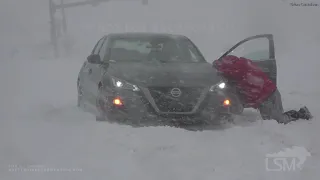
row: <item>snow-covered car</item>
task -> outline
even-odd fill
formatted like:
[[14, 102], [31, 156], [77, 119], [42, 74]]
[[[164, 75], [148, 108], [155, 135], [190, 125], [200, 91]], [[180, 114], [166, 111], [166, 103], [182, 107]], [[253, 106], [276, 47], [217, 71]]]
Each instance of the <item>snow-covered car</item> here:
[[[78, 107], [94, 106], [98, 111], [96, 118], [97, 121], [108, 120], [135, 123], [158, 121], [180, 121], [184, 123], [192, 123], [202, 121], [212, 123], [217, 123], [222, 119], [227, 120], [231, 120], [233, 114], [240, 114], [243, 110], [243, 105], [237, 96], [234, 88], [227, 83], [204, 57], [197, 47], [190, 39], [183, 35], [179, 35], [155, 33], [116, 33], [106, 35], [99, 40], [83, 65], [81, 69], [77, 80], [78, 98]], [[228, 54], [243, 42], [239, 43], [226, 53], [222, 57]]]

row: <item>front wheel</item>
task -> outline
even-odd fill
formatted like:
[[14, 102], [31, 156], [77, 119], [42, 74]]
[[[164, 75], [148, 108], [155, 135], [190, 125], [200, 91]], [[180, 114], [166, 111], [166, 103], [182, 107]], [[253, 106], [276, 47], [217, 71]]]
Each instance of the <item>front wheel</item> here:
[[110, 122], [114, 121], [114, 117], [112, 115], [112, 111], [110, 105], [108, 104], [108, 100], [106, 96], [103, 95], [102, 90], [103, 90], [102, 87], [99, 87], [98, 90], [98, 94], [96, 98], [96, 108], [97, 110], [96, 121], [110, 121]]
[[228, 114], [220, 116], [220, 121], [222, 124], [229, 123], [234, 123], [234, 115], [230, 114]]
[[102, 96], [101, 95], [102, 88], [100, 87], [99, 86], [98, 92], [98, 96], [96, 98], [96, 108], [97, 110], [96, 121], [105, 121], [106, 119], [104, 111], [106, 104], [106, 103]]
[[105, 121], [106, 119], [104, 117], [100, 116], [96, 116], [96, 121]]
[[230, 114], [218, 114], [213, 116], [212, 116], [207, 123], [209, 125], [220, 125], [228, 123], [234, 123], [234, 115]]

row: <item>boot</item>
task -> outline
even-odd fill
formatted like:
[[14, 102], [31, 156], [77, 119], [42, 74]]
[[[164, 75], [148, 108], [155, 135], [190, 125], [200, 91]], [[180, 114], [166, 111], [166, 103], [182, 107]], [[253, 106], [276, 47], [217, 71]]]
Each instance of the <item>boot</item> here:
[[300, 115], [301, 120], [302, 119], [304, 119], [308, 120], [313, 118], [313, 117], [310, 112], [306, 106], [303, 107], [299, 109], [301, 110], [298, 111]]

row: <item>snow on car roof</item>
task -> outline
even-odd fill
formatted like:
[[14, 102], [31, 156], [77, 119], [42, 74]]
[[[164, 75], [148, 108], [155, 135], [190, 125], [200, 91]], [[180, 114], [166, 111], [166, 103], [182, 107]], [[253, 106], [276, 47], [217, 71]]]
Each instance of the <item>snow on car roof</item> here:
[[113, 38], [122, 37], [148, 37], [153, 36], [158, 37], [162, 37], [175, 38], [173, 39], [179, 38], [183, 38], [186, 36], [176, 34], [162, 33], [154, 33], [138, 32], [129, 32], [125, 33], [111, 33], [107, 35], [110, 37], [115, 37]]

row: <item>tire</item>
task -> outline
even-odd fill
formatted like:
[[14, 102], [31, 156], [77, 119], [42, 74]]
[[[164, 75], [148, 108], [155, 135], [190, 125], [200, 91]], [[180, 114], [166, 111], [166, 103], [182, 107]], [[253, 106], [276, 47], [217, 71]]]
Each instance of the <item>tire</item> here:
[[220, 117], [224, 122], [229, 123], [234, 123], [234, 118], [235, 120], [234, 115], [230, 114], [226, 114], [228, 115], [224, 115]]
[[221, 114], [217, 115], [214, 117], [210, 119], [208, 124], [211, 125], [221, 125], [227, 123], [233, 123], [234, 121], [234, 116], [231, 114]]
[[234, 92], [233, 91], [229, 97], [231, 101], [231, 106], [228, 108], [230, 108], [230, 112], [233, 114], [241, 115], [243, 113], [244, 109], [244, 107], [239, 97], [238, 93]]
[[96, 116], [96, 121], [105, 121], [106, 119], [105, 118], [100, 116]]
[[[240, 104], [232, 104], [230, 108], [230, 112], [233, 114], [239, 115], [243, 114], [244, 109], [243, 105], [239, 103]], [[234, 100], [233, 102], [235, 102]], [[238, 103], [237, 101], [236, 103]]]
[[77, 107], [81, 107], [82, 101], [81, 96], [78, 95], [77, 100]]
[[111, 119], [111, 117], [107, 115], [108, 114], [101, 109], [104, 109], [100, 106], [105, 106], [105, 102], [102, 100], [100, 99], [102, 98], [101, 95], [102, 87], [99, 87], [98, 90], [98, 95], [96, 99], [96, 107], [98, 115], [97, 113], [96, 117], [96, 121], [106, 121]]

